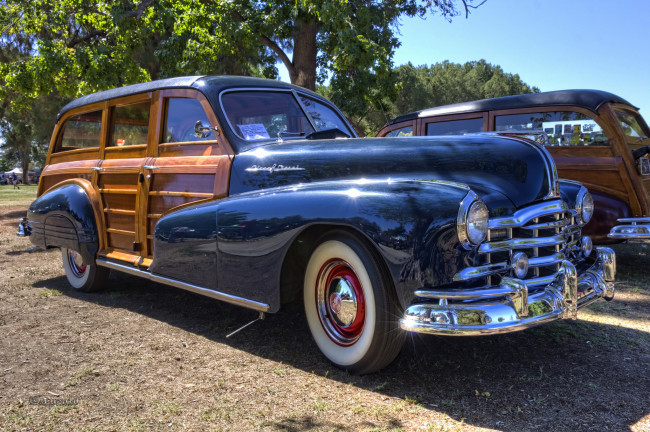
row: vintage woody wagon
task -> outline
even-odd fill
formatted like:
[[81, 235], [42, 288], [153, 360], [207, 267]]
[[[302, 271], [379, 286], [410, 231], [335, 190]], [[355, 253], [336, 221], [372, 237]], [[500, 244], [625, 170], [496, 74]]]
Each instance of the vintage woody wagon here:
[[559, 181], [555, 166], [546, 149], [533, 142], [514, 138], [484, 137], [359, 139], [342, 114], [318, 94], [284, 83], [248, 77], [178, 77], [87, 95], [65, 106], [59, 113], [37, 198], [20, 227], [40, 247], [60, 247], [68, 282], [79, 291], [94, 291], [106, 282], [109, 270], [116, 270], [266, 313], [277, 312], [283, 303], [302, 297], [308, 325], [318, 347], [336, 365], [359, 374], [378, 370], [396, 358], [407, 332], [453, 335], [483, 335], [519, 330], [558, 319], [576, 317], [577, 309], [601, 297], [610, 300], [614, 296], [615, 254], [607, 247], [593, 248], [590, 239], [581, 235], [581, 228], [594, 214], [590, 195], [579, 183]]
[[608, 92], [591, 90], [566, 90], [495, 98], [431, 108], [399, 116], [385, 126], [377, 136], [426, 135], [444, 135], [483, 132], [504, 132], [515, 131], [544, 132], [548, 138], [547, 148], [555, 160], [560, 178], [577, 180], [587, 187], [594, 199], [596, 211], [592, 221], [582, 231], [599, 245], [631, 239], [650, 239], [650, 139], [650, 130], [636, 108], [624, 99]]

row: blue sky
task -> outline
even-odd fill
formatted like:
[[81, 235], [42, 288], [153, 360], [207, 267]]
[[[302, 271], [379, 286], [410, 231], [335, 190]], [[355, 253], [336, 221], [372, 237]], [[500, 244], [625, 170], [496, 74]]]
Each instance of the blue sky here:
[[[457, 63], [484, 59], [491, 64], [501, 66], [505, 72], [516, 74], [527, 84], [538, 87], [543, 91], [578, 88], [605, 90], [619, 95], [638, 107], [646, 120], [650, 120], [650, 1], [644, 0], [543, 0], [489, 0], [471, 13], [469, 18], [457, 17], [450, 23], [438, 16], [429, 16], [425, 19], [402, 19], [400, 29], [402, 46], [396, 51], [394, 62], [396, 66], [410, 62], [416, 65], [437, 63], [446, 60]], [[281, 75], [286, 76], [284, 68], [280, 67]]]

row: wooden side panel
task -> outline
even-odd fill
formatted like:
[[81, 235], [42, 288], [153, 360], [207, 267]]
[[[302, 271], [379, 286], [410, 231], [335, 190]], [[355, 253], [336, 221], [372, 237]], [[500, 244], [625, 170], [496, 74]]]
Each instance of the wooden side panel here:
[[97, 188], [102, 200], [103, 212], [105, 243], [107, 249], [116, 248], [132, 253], [138, 250], [137, 244], [138, 242], [136, 229], [137, 225], [137, 199], [139, 178], [143, 162], [143, 158], [134, 158], [130, 159], [108, 159], [103, 162], [97, 176]]
[[90, 157], [86, 160], [74, 160], [63, 162], [61, 160], [66, 160], [69, 158], [51, 158], [57, 161], [50, 165], [46, 166], [42, 173], [39, 185], [40, 190], [44, 192], [61, 182], [68, 179], [81, 178], [90, 181], [92, 177], [93, 168], [100, 163], [97, 157], [98, 151], [93, 152], [82, 152], [76, 155], [76, 157]]

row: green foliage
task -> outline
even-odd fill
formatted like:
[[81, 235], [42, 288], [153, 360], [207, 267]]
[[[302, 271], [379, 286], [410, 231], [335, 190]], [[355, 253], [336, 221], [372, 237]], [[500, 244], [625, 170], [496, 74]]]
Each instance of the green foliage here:
[[541, 91], [536, 87], [532, 87], [523, 82], [517, 74], [505, 73], [500, 66], [488, 63], [484, 60], [480, 60], [459, 64], [446, 61], [429, 66], [425, 65], [415, 67], [410, 63], [398, 67], [395, 71], [399, 85], [399, 90], [396, 98], [392, 102], [386, 97], [381, 108], [370, 111], [367, 115], [358, 121], [362, 128], [371, 133], [376, 133], [386, 121], [401, 114], [437, 106], [495, 97], [536, 92]]
[[[397, 73], [393, 68], [393, 52], [400, 44], [395, 34], [399, 17], [438, 14], [449, 20], [483, 3], [477, 0], [397, 0], [388, 2], [336, 0], [271, 0], [263, 2], [247, 0], [3, 0], [0, 5], [0, 95], [5, 102], [1, 108], [3, 136], [14, 133], [10, 147], [22, 146], [20, 159], [24, 161], [27, 147], [42, 144], [41, 138], [34, 138], [36, 123], [27, 117], [31, 108], [52, 101], [60, 102], [93, 92], [163, 77], [197, 74], [237, 74], [277, 78], [276, 62], [280, 61], [288, 70], [292, 83], [314, 90], [317, 85], [329, 81], [328, 96], [350, 116], [363, 119], [369, 111], [382, 111], [386, 100], [397, 96]], [[50, 128], [52, 120], [44, 122]]]
[[397, 71], [398, 79], [402, 86], [400, 93], [394, 104], [394, 108], [400, 113], [404, 113], [430, 107], [494, 97], [535, 92], [539, 92], [538, 88], [529, 86], [523, 82], [517, 74], [505, 73], [499, 65], [494, 66], [483, 60], [468, 62], [463, 65], [446, 61], [429, 66], [424, 65], [415, 67], [410, 63], [399, 67]]

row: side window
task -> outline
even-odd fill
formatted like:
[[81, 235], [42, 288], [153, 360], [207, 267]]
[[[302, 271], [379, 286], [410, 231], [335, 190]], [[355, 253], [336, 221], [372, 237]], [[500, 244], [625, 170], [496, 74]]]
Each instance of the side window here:
[[459, 135], [467, 133], [476, 133], [482, 131], [483, 123], [483, 119], [481, 116], [480, 118], [466, 119], [431, 123], [427, 123], [426, 128], [426, 135]]
[[150, 107], [150, 102], [145, 102], [123, 106], [117, 106], [112, 109], [112, 124], [110, 138], [108, 142], [108, 146], [115, 147], [138, 145], [146, 145], [147, 141]]
[[163, 136], [163, 142], [167, 143], [178, 142], [190, 142], [214, 140], [216, 139], [214, 132], [210, 132], [206, 137], [197, 136], [195, 132], [195, 125], [199, 121], [209, 125], [209, 120], [201, 104], [198, 100], [186, 98], [169, 98], [167, 101], [167, 111], [165, 123], [165, 130]]
[[102, 110], [81, 114], [68, 118], [64, 125], [61, 142], [56, 151], [56, 152], [86, 148], [99, 147], [100, 142]]
[[580, 112], [568, 111], [551, 111], [545, 112], [495, 116], [495, 131], [522, 131], [545, 132], [549, 139], [548, 144], [555, 146], [606, 146], [610, 144], [603, 130], [594, 119]]
[[351, 133], [348, 128], [338, 114], [329, 107], [320, 102], [302, 95], [300, 95], [300, 100], [303, 106], [311, 118], [315, 125], [317, 130], [323, 130], [335, 128], [347, 133]]
[[413, 134], [413, 127], [412, 125], [401, 128], [392, 130], [385, 135], [385, 137], [397, 137], [412, 136]]

